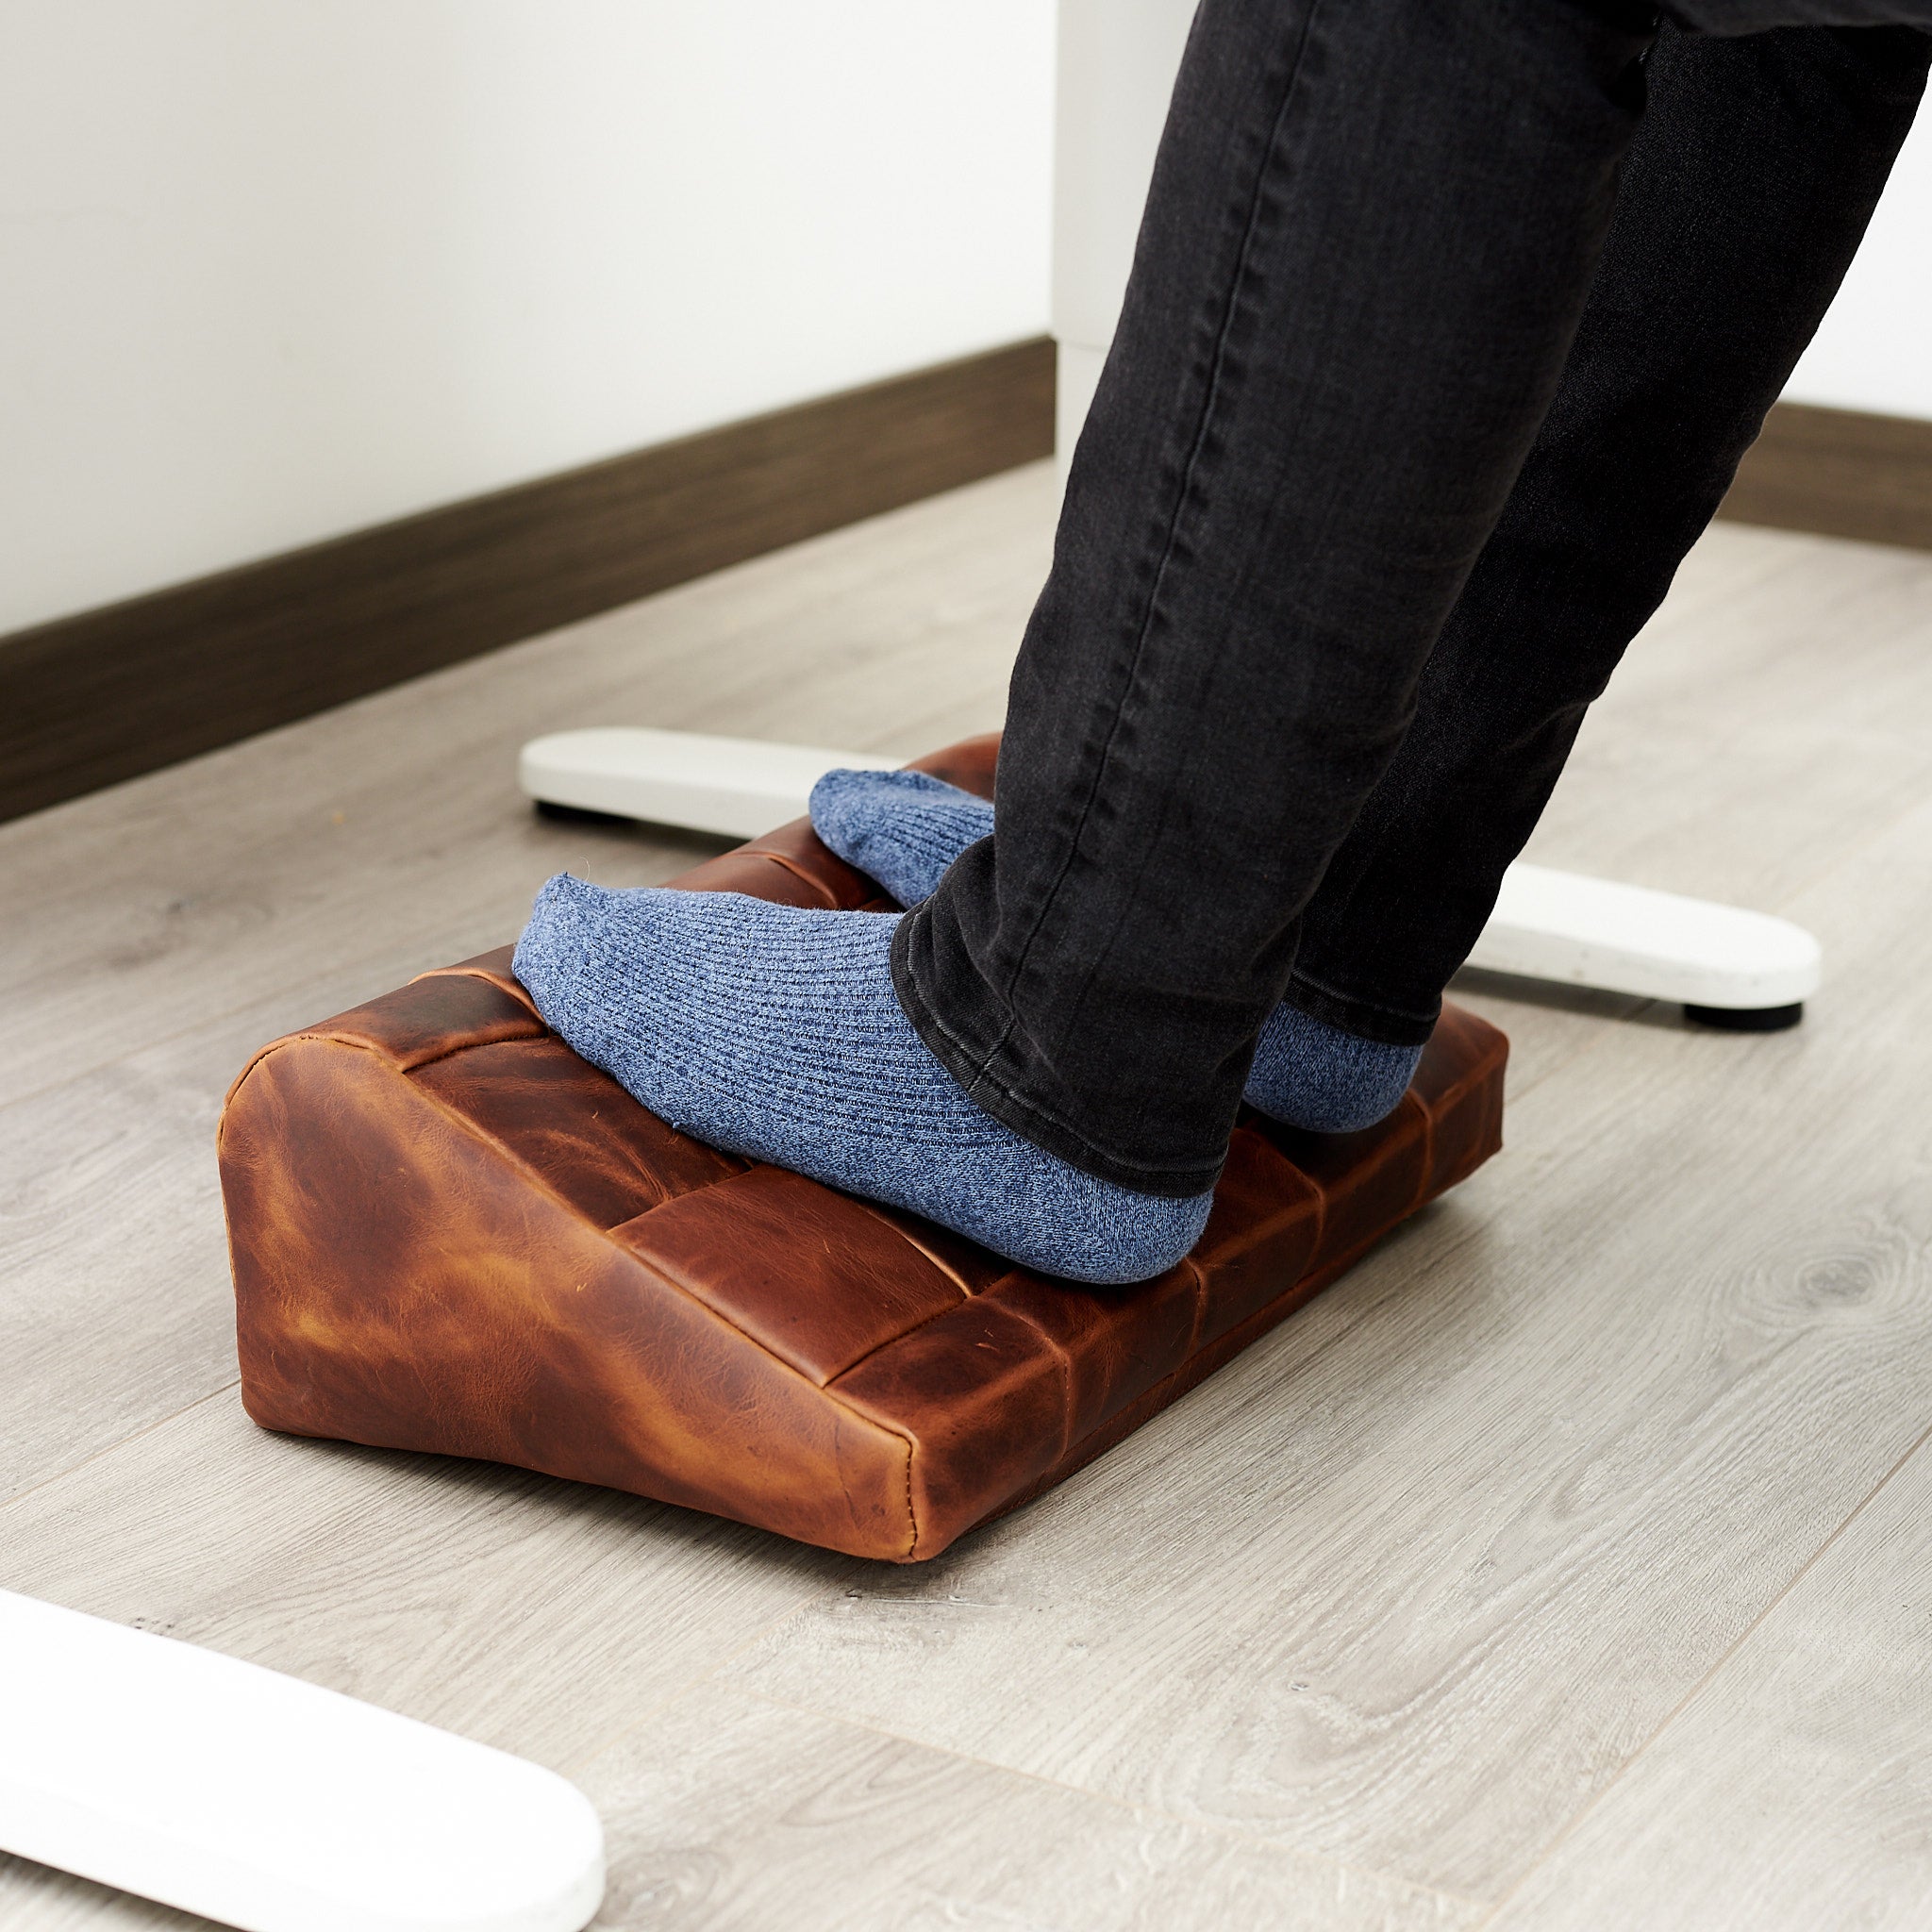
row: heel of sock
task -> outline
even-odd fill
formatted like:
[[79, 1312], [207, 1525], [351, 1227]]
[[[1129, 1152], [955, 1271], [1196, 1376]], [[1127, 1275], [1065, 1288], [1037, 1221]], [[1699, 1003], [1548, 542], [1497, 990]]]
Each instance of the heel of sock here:
[[1382, 1121], [1399, 1105], [1416, 1071], [1424, 1049], [1373, 1041], [1322, 1022], [1285, 1003], [1276, 1008], [1264, 1027], [1243, 1096], [1251, 1106], [1284, 1124], [1314, 1132], [1336, 1133], [1357, 1131]]

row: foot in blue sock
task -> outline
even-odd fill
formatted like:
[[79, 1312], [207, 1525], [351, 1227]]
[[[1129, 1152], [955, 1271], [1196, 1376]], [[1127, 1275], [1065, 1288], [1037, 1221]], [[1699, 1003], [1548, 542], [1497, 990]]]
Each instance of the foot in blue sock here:
[[823, 774], [809, 794], [808, 808], [815, 832], [835, 854], [874, 879], [903, 906], [912, 908], [930, 895], [950, 865], [967, 847], [993, 833], [993, 804], [924, 773], [909, 770], [865, 771], [840, 769]]
[[[808, 803], [814, 828], [826, 845], [909, 908], [930, 895], [954, 858], [994, 829], [993, 805], [922, 772], [836, 770], [818, 780]], [[1285, 1003], [1271, 1014], [1260, 1038], [1243, 1097], [1258, 1110], [1289, 1124], [1319, 1132], [1350, 1132], [1374, 1124], [1397, 1107], [1413, 1075], [1423, 1049], [1375, 1041], [1322, 1022]]]
[[658, 889], [604, 890], [561, 874], [543, 886], [512, 963], [548, 1024], [579, 1055], [608, 1072], [642, 1104], [675, 1125], [715, 1145], [923, 1215], [1031, 1268], [1084, 1281], [1123, 1284], [1158, 1274], [1187, 1254], [1206, 1223], [1211, 1195], [1174, 1200], [1103, 1182], [1039, 1149], [978, 1108], [926, 1048], [903, 1013], [891, 980], [889, 951], [896, 916], [801, 909], [733, 894]]

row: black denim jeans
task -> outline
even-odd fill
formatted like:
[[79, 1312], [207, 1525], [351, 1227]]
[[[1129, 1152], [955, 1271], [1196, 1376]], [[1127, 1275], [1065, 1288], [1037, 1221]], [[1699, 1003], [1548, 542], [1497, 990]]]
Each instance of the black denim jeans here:
[[[1159, 1193], [1196, 1193], [1217, 1174], [1259, 1025], [1279, 997], [1384, 1041], [1420, 1041], [1554, 782], [1586, 707], [1707, 519], [1842, 275], [1923, 88], [1932, 1], [1891, 8], [1909, 27], [1793, 26], [1736, 39], [1678, 32], [1622, 0], [1203, 0], [1175, 91], [1120, 327], [1073, 465], [1051, 572], [1016, 664], [999, 774], [997, 835], [967, 852], [896, 937], [899, 997], [925, 1041], [990, 1113], [1091, 1174]], [[1707, 0], [1697, 26], [1888, 17], [1858, 0]]]

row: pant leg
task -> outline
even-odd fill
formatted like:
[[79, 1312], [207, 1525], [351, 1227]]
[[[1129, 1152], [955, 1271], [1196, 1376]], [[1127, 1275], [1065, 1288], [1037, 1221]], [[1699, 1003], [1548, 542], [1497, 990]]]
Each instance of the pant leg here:
[[1073, 465], [1052, 569], [1015, 670], [998, 782], [998, 833], [956, 863], [935, 896], [900, 924], [893, 964], [901, 1002], [931, 1049], [990, 1113], [1091, 1174], [1157, 1193], [1193, 1194], [1216, 1178], [1259, 1024], [1287, 987], [1301, 908], [1403, 737], [1424, 659], [1493, 525], [1554, 393], [1610, 217], [1620, 163], [1641, 114], [1650, 8], [1616, 0], [1204, 0], [1184, 58], [1119, 329]]
[[1543, 808], [1585, 713], [1711, 516], [1846, 270], [1921, 97], [1932, 39], [1909, 29], [1797, 28], [1722, 41], [1664, 30], [1649, 60], [1650, 108], [1628, 158], [1608, 241], [1561, 385], [1502, 517], [1428, 662], [1414, 724], [1307, 908], [1289, 1000], [1317, 1016], [1373, 1038], [1407, 1044], [1427, 1038], [1446, 982], [1475, 943], [1502, 881]]

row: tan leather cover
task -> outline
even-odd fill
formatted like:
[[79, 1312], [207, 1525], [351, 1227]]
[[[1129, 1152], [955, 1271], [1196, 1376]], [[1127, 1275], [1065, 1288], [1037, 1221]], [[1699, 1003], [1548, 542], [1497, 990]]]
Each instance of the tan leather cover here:
[[[553, 1037], [509, 974], [509, 948], [447, 969], [262, 1049], [232, 1089], [219, 1131], [245, 1407], [263, 1427], [508, 1462], [715, 1512], [840, 1551], [906, 1562], [932, 1557], [965, 1531], [1057, 1482], [1192, 1386], [1345, 1269], [1388, 1229], [1471, 1172], [1499, 1146], [1505, 1038], [1482, 1021], [1450, 1006], [1395, 1116], [1362, 1135], [1317, 1141], [1250, 1117], [1237, 1130], [1212, 1216], [1195, 1253], [1166, 1275], [1129, 1290], [1083, 1288], [1034, 1275], [918, 1219], [722, 1153], [673, 1131]], [[810, 905], [880, 905], [874, 885], [827, 853], [803, 821], [694, 869], [676, 883]], [[989, 796], [997, 739], [988, 737], [920, 763]]]

